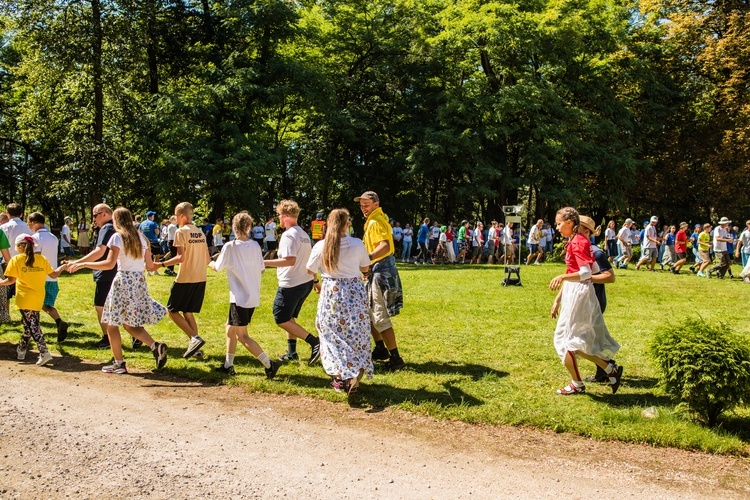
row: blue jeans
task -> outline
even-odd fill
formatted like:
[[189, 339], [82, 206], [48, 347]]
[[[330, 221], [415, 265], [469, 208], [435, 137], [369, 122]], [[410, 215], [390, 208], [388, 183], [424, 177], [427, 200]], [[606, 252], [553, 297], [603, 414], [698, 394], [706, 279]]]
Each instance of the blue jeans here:
[[404, 241], [402, 244], [403, 248], [401, 256], [402, 260], [410, 259], [411, 255], [412, 241]]
[[747, 264], [747, 263], [750, 258], [750, 254], [741, 253], [742, 263], [743, 269]]

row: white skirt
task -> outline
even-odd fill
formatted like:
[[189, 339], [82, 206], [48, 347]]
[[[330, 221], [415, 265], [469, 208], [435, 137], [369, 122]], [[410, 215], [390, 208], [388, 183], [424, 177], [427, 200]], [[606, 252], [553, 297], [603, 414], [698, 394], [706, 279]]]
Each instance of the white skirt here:
[[563, 362], [568, 351], [581, 351], [587, 354], [605, 359], [611, 359], [618, 351], [620, 346], [611, 336], [605, 324], [593, 286], [590, 281], [580, 282], [563, 281], [561, 307], [554, 336], [554, 344], [560, 358]]

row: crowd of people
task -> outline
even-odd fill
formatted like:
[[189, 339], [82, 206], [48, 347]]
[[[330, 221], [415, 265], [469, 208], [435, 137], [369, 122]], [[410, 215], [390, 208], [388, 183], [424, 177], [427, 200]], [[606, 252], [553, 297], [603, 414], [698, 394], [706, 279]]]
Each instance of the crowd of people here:
[[[552, 279], [550, 289], [559, 290], [550, 313], [558, 319], [554, 343], [561, 360], [571, 375], [571, 383], [557, 392], [562, 395], [580, 394], [586, 390], [577, 365], [579, 357], [594, 362], [598, 372], [589, 380], [611, 384], [613, 393], [618, 390], [624, 369], [612, 358], [620, 348], [605, 326], [606, 295], [603, 286], [616, 280], [612, 267], [626, 268], [634, 257], [633, 247], [641, 247], [635, 268], [656, 271], [656, 264], [677, 274], [686, 265], [699, 276], [722, 278], [731, 271], [732, 256], [741, 257], [746, 270], [750, 267], [750, 220], [741, 235], [725, 216], [714, 229], [710, 224], [695, 225], [692, 235], [686, 222], [658, 230], [659, 217], [652, 216], [639, 233], [629, 218], [617, 232], [614, 220], [604, 230], [569, 206], [557, 212], [554, 228], [540, 219], [524, 234], [510, 223], [491, 222], [486, 229], [482, 222], [441, 225], [425, 218], [417, 230], [386, 217], [377, 194], [369, 190], [355, 199], [366, 219], [362, 240], [354, 237], [349, 212], [343, 208], [317, 214], [306, 229], [300, 226], [300, 206], [290, 199], [278, 202], [274, 216], [257, 223], [247, 212], [236, 213], [231, 222], [221, 219], [196, 226], [191, 203], [179, 203], [170, 217], [157, 224], [154, 210], [136, 217], [124, 206], [113, 210], [103, 202], [93, 207], [90, 227], [84, 218], [77, 223], [80, 257], [73, 260], [72, 219], [66, 216], [59, 240], [51, 233], [44, 215], [33, 211], [24, 222], [22, 206], [11, 202], [0, 226], [0, 251], [6, 267], [0, 283], [0, 322], [9, 322], [9, 302], [14, 296], [24, 330], [16, 349], [18, 360], [25, 360], [32, 339], [39, 349], [38, 366], [52, 361], [40, 324], [40, 311], [47, 313], [57, 324], [57, 342], [64, 342], [69, 328], [55, 307], [60, 273], [92, 269], [94, 291], [93, 303], [103, 335], [96, 346], [111, 349], [114, 360], [102, 368], [104, 373], [127, 374], [120, 327], [131, 336], [131, 349], [149, 346], [158, 370], [167, 363], [168, 347], [151, 336], [145, 327], [158, 323], [166, 316], [188, 337], [184, 358], [202, 358], [204, 345], [197, 319], [204, 302], [208, 269], [227, 272], [229, 287], [225, 358], [216, 370], [235, 376], [234, 360], [238, 341], [260, 362], [271, 380], [285, 362], [300, 360], [296, 345], [300, 339], [310, 346], [309, 365], [320, 360], [335, 390], [354, 394], [363, 377], [372, 377], [375, 361], [384, 361], [380, 368], [388, 372], [404, 368], [391, 318], [403, 308], [403, 293], [396, 263], [411, 261], [414, 252], [414, 263], [516, 263], [521, 240], [527, 244], [525, 264], [540, 264], [553, 249], [556, 234], [562, 238], [566, 272]], [[261, 275], [267, 267], [276, 269], [278, 288], [272, 306], [274, 320], [287, 338], [287, 352], [273, 360], [250, 335], [248, 327], [260, 302]], [[146, 276], [160, 271], [175, 278], [166, 307], [150, 297]], [[319, 294], [314, 334], [296, 320], [304, 303], [313, 290]], [[688, 250], [695, 256], [695, 263], [687, 265]]]

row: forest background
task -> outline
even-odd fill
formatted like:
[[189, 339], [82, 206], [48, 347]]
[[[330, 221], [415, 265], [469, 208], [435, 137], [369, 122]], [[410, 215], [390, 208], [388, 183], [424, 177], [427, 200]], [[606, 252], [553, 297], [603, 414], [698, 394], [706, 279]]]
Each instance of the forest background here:
[[663, 220], [701, 222], [725, 215], [741, 221], [750, 216], [748, 149], [750, 72], [749, 2], [736, 0], [392, 0], [3, 0], [0, 4], [0, 202], [18, 201], [59, 221], [63, 215], [84, 215], [96, 201], [169, 215], [177, 202], [188, 200], [212, 220], [245, 209], [257, 216], [271, 212], [278, 199], [292, 197], [310, 214], [352, 204], [352, 197], [370, 189], [378, 192], [388, 215], [409, 223], [427, 215], [442, 221], [476, 218], [502, 220], [502, 205], [525, 204], [527, 220], [552, 217], [559, 206], [574, 205], [597, 218], [659, 214]]

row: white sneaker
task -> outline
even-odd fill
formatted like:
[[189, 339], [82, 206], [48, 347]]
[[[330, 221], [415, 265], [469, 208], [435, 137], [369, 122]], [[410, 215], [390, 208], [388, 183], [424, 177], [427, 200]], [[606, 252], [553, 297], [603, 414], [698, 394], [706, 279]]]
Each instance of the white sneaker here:
[[17, 359], [22, 361], [25, 360], [25, 359], [27, 352], [28, 345], [26, 341], [22, 340], [21, 340], [17, 346]]
[[37, 362], [36, 363], [37, 366], [42, 366], [46, 364], [53, 359], [53, 357], [49, 351], [42, 353], [39, 354], [39, 357]]
[[183, 358], [188, 358], [196, 354], [205, 343], [205, 341], [199, 336], [195, 336], [190, 339], [189, 344], [187, 349], [183, 355]]

